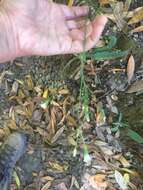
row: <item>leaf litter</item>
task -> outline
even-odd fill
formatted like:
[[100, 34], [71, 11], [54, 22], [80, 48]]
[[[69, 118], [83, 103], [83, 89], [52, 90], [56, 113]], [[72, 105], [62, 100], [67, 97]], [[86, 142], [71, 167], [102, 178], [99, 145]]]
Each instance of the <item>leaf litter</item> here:
[[[122, 151], [122, 147], [120, 141], [121, 134], [119, 125], [116, 127], [117, 131], [112, 133], [112, 122], [119, 113], [116, 103], [118, 100], [118, 93], [115, 88], [111, 92], [103, 82], [103, 78], [112, 75], [118, 76], [119, 72], [124, 76], [126, 68], [127, 74], [124, 79], [126, 83], [133, 84], [138, 82], [141, 89], [142, 81], [134, 81], [136, 56], [133, 54], [127, 59], [121, 60], [115, 60], [115, 64], [111, 65], [114, 61], [106, 63], [100, 64], [93, 60], [88, 60], [88, 64], [85, 67], [85, 74], [87, 74], [87, 82], [89, 86], [90, 94], [90, 100], [87, 109], [89, 119], [85, 121], [82, 104], [79, 100], [73, 93], [65, 81], [57, 81], [45, 84], [38, 83], [34, 76], [29, 72], [19, 79], [15, 77], [14, 80], [8, 80], [12, 74], [4, 70], [0, 76], [0, 83], [2, 86], [8, 84], [7, 93], [7, 100], [10, 106], [8, 109], [8, 116], [5, 120], [4, 125], [0, 130], [0, 137], [1, 141], [13, 131], [18, 130], [23, 130], [29, 133], [32, 140], [30, 144], [33, 148], [30, 155], [34, 154], [36, 147], [41, 149], [42, 159], [44, 170], [32, 173], [35, 179], [30, 183], [36, 188], [36, 180], [39, 179], [40, 190], [52, 189], [55, 187], [59, 190], [65, 190], [75, 188], [82, 190], [104, 190], [109, 189], [114, 190], [121, 189], [125, 190], [129, 187], [133, 188], [138, 185], [134, 177], [135, 171], [140, 179], [140, 174], [135, 169], [132, 157]], [[135, 24], [142, 22], [142, 7], [130, 11], [130, 1], [120, 2], [104, 0], [99, 1], [103, 7], [109, 5], [113, 9], [109, 17], [115, 22], [114, 27], [122, 30], [125, 26], [132, 27], [132, 31], [137, 30]], [[128, 133], [133, 140], [138, 141], [142, 144], [142, 137], [128, 129]], [[18, 186], [23, 185], [23, 181], [19, 181], [19, 175], [17, 175], [14, 183]], [[84, 163], [85, 158], [84, 153], [90, 159], [90, 163]], [[79, 77], [79, 68], [74, 79], [78, 81]], [[127, 90], [128, 93], [136, 92], [138, 90]], [[74, 2], [70, 1], [69, 6]], [[76, 157], [73, 157], [74, 150]], [[83, 171], [83, 165], [85, 168]]]

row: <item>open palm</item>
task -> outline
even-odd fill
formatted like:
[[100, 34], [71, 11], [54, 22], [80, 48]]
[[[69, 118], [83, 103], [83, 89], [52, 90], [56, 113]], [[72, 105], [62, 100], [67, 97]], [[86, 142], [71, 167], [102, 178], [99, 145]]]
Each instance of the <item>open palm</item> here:
[[104, 28], [105, 24], [107, 20], [104, 16], [100, 16], [96, 17], [94, 21], [90, 22], [85, 18], [88, 14], [88, 7], [70, 7], [63, 5], [54, 3], [47, 0], [12, 0], [5, 0], [3, 7], [10, 20], [14, 33], [11, 33], [14, 37], [17, 49], [18, 55], [50, 55], [61, 54], [78, 53], [83, 51], [83, 42], [86, 41], [86, 50], [92, 48], [98, 40]]

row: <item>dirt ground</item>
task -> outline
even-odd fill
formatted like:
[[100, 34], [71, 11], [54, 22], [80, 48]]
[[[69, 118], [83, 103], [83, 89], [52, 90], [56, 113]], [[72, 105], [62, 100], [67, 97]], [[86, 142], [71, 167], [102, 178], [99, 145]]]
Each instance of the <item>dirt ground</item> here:
[[[143, 190], [143, 145], [131, 140], [127, 135], [126, 127], [113, 133], [111, 126], [118, 121], [120, 113], [122, 114], [122, 119], [119, 123], [122, 128], [125, 124], [134, 130], [138, 131], [141, 136], [143, 133], [143, 110], [142, 112], [143, 99], [142, 88], [138, 93], [138, 86], [133, 93], [127, 93], [129, 86], [127, 80], [127, 76], [124, 70], [126, 69], [126, 60], [117, 60], [110, 62], [105, 62], [102, 64], [89, 61], [85, 67], [86, 80], [92, 93], [89, 107], [91, 114], [91, 119], [88, 123], [83, 117], [82, 108], [79, 98], [80, 88], [80, 80], [79, 71], [80, 63], [77, 59], [70, 64], [68, 63], [76, 56], [69, 55], [65, 56], [43, 57], [30, 57], [20, 58], [10, 63], [0, 64], [0, 139], [1, 143], [5, 140], [6, 136], [15, 131], [24, 131], [29, 134], [30, 138], [27, 152], [16, 165], [15, 169], [17, 177], [20, 181], [20, 186], [19, 188], [15, 178], [12, 179], [11, 190], [72, 190], [102, 190], [106, 189], [113, 190], [118, 190], [122, 189], [115, 178], [115, 171], [119, 171], [122, 174], [130, 177], [130, 182], [129, 189]], [[136, 65], [136, 71], [132, 83], [142, 79], [141, 64], [142, 54], [141, 56], [135, 55]], [[143, 33], [133, 35], [141, 49], [143, 40]], [[89, 155], [87, 155], [88, 162], [84, 162], [85, 143], [88, 150]], [[134, 8], [138, 7], [143, 5], [142, 1], [134, 2]], [[117, 68], [120, 72], [115, 72]], [[100, 118], [97, 118], [98, 113]]]

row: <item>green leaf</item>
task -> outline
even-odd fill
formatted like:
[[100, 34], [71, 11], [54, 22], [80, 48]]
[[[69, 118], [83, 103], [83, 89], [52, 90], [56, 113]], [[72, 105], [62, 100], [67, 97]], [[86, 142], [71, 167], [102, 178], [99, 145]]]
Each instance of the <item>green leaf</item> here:
[[142, 137], [136, 132], [130, 129], [128, 129], [128, 136], [133, 140], [141, 144], [143, 144], [143, 137]]

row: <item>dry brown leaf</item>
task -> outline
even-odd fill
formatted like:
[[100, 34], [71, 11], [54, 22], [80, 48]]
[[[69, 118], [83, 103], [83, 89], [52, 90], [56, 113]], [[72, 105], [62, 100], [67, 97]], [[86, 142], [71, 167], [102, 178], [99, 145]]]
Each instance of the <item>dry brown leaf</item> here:
[[44, 182], [49, 181], [53, 181], [55, 179], [53, 177], [49, 176], [45, 176], [41, 178], [41, 181]]
[[132, 54], [129, 58], [127, 66], [127, 71], [128, 83], [130, 84], [131, 81], [134, 74], [135, 68], [135, 61], [133, 56]]
[[76, 120], [75, 119], [75, 118], [70, 115], [67, 115], [66, 118], [67, 122], [69, 126], [76, 126], [77, 124]]
[[96, 140], [95, 143], [96, 147], [97, 145], [103, 153], [104, 154], [110, 156], [115, 154], [112, 152], [112, 147], [108, 145], [108, 143], [98, 140]]
[[143, 25], [141, 26], [134, 28], [136, 29], [131, 30], [131, 33], [142, 32], [143, 32]]
[[6, 137], [8, 137], [11, 133], [10, 129], [8, 127], [4, 127], [4, 129], [3, 129]]
[[18, 98], [22, 99], [25, 98], [25, 94], [24, 94], [23, 90], [19, 89], [18, 92]]
[[109, 4], [116, 1], [117, 0], [98, 0], [100, 4], [100, 5], [104, 5]]
[[129, 162], [125, 157], [121, 156], [119, 159], [120, 162], [122, 163], [123, 167], [127, 168], [130, 167], [130, 163]]
[[43, 129], [39, 127], [37, 127], [35, 131], [39, 133], [39, 134], [47, 139], [49, 137], [49, 133], [47, 132]]
[[49, 125], [51, 128], [52, 133], [55, 134], [56, 130], [56, 109], [53, 107], [51, 110], [50, 121]]
[[75, 137], [69, 136], [67, 137], [68, 141], [68, 144], [73, 146], [77, 146], [77, 143], [75, 139], [73, 138]]
[[12, 75], [14, 74], [10, 71], [2, 71], [4, 72], [0, 73], [0, 86], [5, 76], [5, 75], [9, 74], [7, 75]]
[[50, 187], [52, 183], [53, 182], [49, 181], [40, 189], [43, 190], [48, 190]]
[[5, 135], [5, 131], [2, 129], [0, 129], [0, 141]]
[[11, 119], [8, 124], [8, 127], [13, 130], [19, 129], [18, 128], [16, 124], [15, 120]]
[[59, 94], [64, 95], [69, 94], [69, 90], [67, 89], [60, 89], [58, 92]]
[[16, 95], [17, 94], [19, 85], [17, 81], [14, 81], [13, 85], [12, 83], [11, 95]]
[[74, 177], [76, 176], [72, 176], [71, 181], [70, 187], [69, 190], [72, 190], [74, 185], [75, 185], [75, 186], [78, 190], [80, 187], [78, 182], [76, 178]]
[[137, 11], [137, 10], [134, 11], [134, 15], [133, 16], [128, 22], [129, 25], [137, 23], [143, 20], [143, 6], [142, 8]]
[[50, 142], [52, 143], [52, 144], [56, 142], [63, 132], [65, 128], [65, 126], [64, 126], [60, 128], [56, 133]]
[[124, 11], [127, 12], [129, 10], [132, 0], [126, 0], [124, 4]]
[[[137, 7], [139, 8], [134, 9], [134, 11], [127, 11], [129, 12], [123, 11], [122, 13], [125, 18], [129, 18], [128, 19], [133, 17], [134, 13], [135, 12], [136, 12], [142, 9], [142, 7]], [[106, 16], [106, 17], [110, 19], [114, 22], [116, 21], [116, 18], [114, 14], [110, 13], [104, 15]]]
[[97, 105], [97, 112], [95, 116], [96, 118], [96, 122], [97, 126], [101, 126], [101, 125], [105, 124], [106, 118], [103, 107], [102, 102], [99, 102]]
[[104, 174], [99, 174], [91, 176], [92, 175], [86, 174], [85, 175], [85, 179], [89, 184], [89, 185], [95, 189], [96, 190], [106, 190], [108, 185], [108, 182], [106, 180], [106, 175]]
[[130, 93], [139, 92], [143, 91], [143, 80], [139, 80], [139, 81], [134, 82], [128, 89], [126, 92], [126, 93]]
[[34, 86], [34, 85], [31, 75], [28, 75], [24, 78], [26, 78], [26, 83], [28, 87], [28, 90], [33, 90]]
[[55, 161], [56, 162], [52, 161], [54, 162], [50, 161], [48, 162], [52, 169], [55, 170], [59, 171], [60, 172], [64, 172], [65, 170], [64, 164], [63, 166], [59, 164], [59, 163]]
[[113, 8], [115, 19], [115, 21], [117, 25], [120, 29], [124, 28], [124, 27], [126, 23], [126, 21], [124, 19], [125, 15], [123, 14], [124, 10], [124, 6], [123, 2], [117, 2], [115, 6]]

